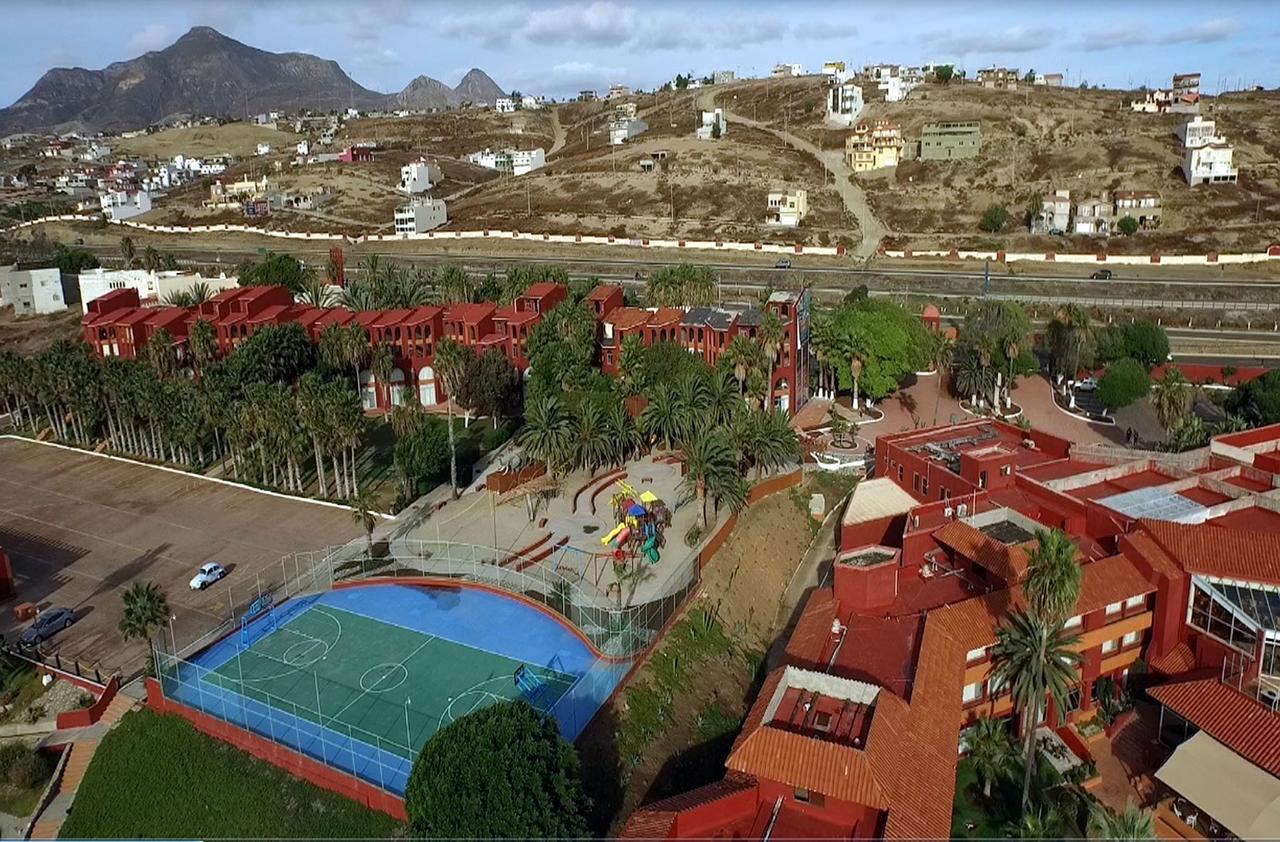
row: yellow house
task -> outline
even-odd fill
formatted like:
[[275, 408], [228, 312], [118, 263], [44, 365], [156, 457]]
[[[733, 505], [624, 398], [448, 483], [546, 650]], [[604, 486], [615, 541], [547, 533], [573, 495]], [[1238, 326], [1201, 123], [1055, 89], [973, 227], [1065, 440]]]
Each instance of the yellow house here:
[[904, 145], [900, 124], [882, 120], [870, 125], [865, 121], [858, 123], [846, 137], [846, 158], [851, 169], [855, 172], [865, 172], [887, 167], [895, 167], [902, 159]]

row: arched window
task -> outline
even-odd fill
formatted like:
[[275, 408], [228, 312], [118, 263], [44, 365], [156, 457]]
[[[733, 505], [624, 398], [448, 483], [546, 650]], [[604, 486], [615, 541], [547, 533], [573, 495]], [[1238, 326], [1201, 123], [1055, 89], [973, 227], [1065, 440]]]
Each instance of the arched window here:
[[402, 406], [405, 401], [405, 374], [400, 368], [393, 368], [390, 379], [390, 397], [392, 406]]
[[430, 365], [421, 367], [418, 373], [419, 400], [423, 406], [431, 406], [440, 402], [437, 393], [435, 374], [433, 369]]
[[367, 370], [362, 370], [359, 375], [361, 399], [363, 408], [367, 411], [372, 410], [377, 408], [377, 390], [374, 377], [371, 371]]

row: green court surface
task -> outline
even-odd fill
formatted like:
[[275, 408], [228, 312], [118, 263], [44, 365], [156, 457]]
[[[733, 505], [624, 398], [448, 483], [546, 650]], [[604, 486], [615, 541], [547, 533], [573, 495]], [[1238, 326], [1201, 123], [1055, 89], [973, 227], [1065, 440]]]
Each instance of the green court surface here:
[[[394, 753], [408, 758], [438, 729], [474, 710], [496, 701], [521, 697], [513, 677], [520, 661], [418, 631], [394, 625], [326, 605], [314, 605], [223, 662], [206, 679], [282, 711], [342, 733]], [[573, 686], [573, 677], [556, 671], [528, 665], [549, 687], [541, 706], [547, 710]]]

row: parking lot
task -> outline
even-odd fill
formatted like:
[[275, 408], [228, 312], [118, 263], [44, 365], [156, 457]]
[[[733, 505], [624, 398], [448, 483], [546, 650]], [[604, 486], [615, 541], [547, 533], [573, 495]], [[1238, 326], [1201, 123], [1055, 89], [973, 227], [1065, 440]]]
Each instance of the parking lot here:
[[[347, 510], [257, 492], [160, 469], [12, 438], [0, 438], [0, 544], [12, 559], [18, 595], [3, 606], [0, 631], [11, 644], [29, 623], [16, 621], [12, 606], [29, 601], [43, 609], [59, 605], [76, 611], [75, 624], [41, 648], [88, 670], [131, 672], [143, 664], [148, 647], [143, 641], [124, 642], [117, 628], [122, 615], [121, 593], [135, 581], [152, 581], [165, 592], [173, 617], [172, 631], [180, 644], [229, 618], [233, 591], [239, 611], [256, 582], [282, 580], [281, 557], [289, 553], [345, 543], [359, 533]], [[217, 561], [228, 569], [227, 578], [200, 592], [189, 590], [188, 582], [205, 561]]]

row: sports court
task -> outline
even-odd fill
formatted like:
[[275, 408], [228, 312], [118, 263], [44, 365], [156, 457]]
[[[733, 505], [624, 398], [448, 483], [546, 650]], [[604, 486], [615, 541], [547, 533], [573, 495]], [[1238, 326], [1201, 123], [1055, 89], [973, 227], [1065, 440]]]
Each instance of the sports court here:
[[556, 719], [566, 739], [574, 739], [621, 679], [627, 665], [603, 660], [568, 625], [517, 598], [472, 587], [434, 587], [387, 584], [342, 589], [290, 600], [261, 614], [187, 663], [162, 667], [166, 695], [265, 736], [396, 793], [402, 793], [416, 752], [436, 731], [464, 715], [499, 701], [522, 698]]

